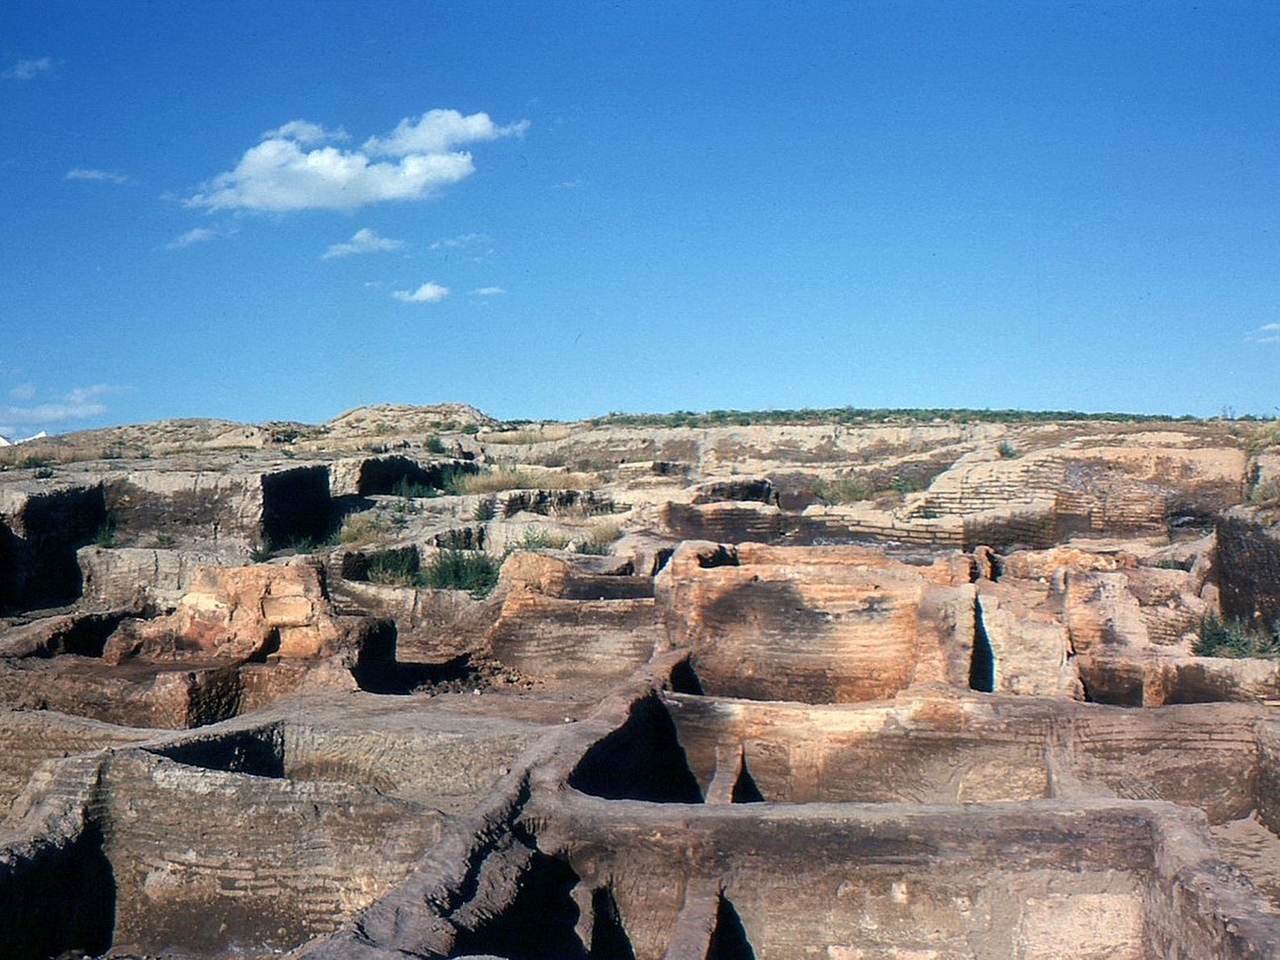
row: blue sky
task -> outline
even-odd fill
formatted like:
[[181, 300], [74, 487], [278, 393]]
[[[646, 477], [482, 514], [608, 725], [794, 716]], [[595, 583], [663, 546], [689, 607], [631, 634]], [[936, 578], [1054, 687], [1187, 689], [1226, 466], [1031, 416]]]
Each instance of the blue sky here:
[[831, 3], [236, 2], [7, 0], [0, 8], [0, 429], [7, 436], [181, 416], [323, 421], [358, 403], [466, 401], [502, 418], [575, 418], [617, 411], [821, 406], [1025, 408], [1276, 415], [1280, 388], [1280, 4], [1231, 2]]

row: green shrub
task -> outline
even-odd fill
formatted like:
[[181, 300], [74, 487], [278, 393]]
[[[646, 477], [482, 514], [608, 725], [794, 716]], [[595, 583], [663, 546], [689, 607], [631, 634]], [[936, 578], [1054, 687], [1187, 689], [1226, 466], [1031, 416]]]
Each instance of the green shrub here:
[[1210, 614], [1201, 621], [1198, 638], [1193, 642], [1192, 650], [1197, 656], [1237, 658], [1280, 658], [1280, 637], [1236, 620], [1224, 619], [1215, 614]]
[[440, 492], [433, 487], [416, 481], [412, 481], [407, 477], [401, 477], [393, 486], [391, 492], [393, 496], [409, 499], [424, 498], [435, 496]]
[[99, 528], [95, 534], [94, 543], [100, 547], [109, 548], [115, 546], [115, 524], [108, 518]]
[[533, 552], [548, 550], [563, 550], [569, 545], [570, 538], [562, 534], [552, 532], [539, 527], [529, 526], [523, 533], [520, 539], [509, 543], [507, 549], [509, 553], [519, 550]]
[[1248, 496], [1251, 503], [1262, 505], [1268, 505], [1280, 502], [1280, 476], [1273, 476], [1255, 485]]
[[494, 498], [490, 497], [485, 497], [478, 501], [473, 510], [473, 519], [478, 522], [486, 522], [494, 519], [496, 515], [496, 502]]
[[406, 586], [417, 584], [419, 576], [420, 563], [416, 550], [405, 549], [376, 554], [369, 559], [367, 578], [372, 582], [385, 585]]
[[820, 479], [815, 487], [815, 495], [824, 503], [831, 505], [864, 501], [872, 498], [875, 492], [871, 483], [863, 477], [850, 476], [828, 481]]
[[487, 596], [497, 584], [499, 565], [488, 555], [474, 551], [454, 550], [442, 550], [422, 568], [417, 581], [424, 586], [439, 589], [449, 589], [464, 590], [477, 599]]
[[425, 451], [435, 454], [443, 454], [446, 452], [444, 442], [438, 437], [430, 437], [425, 442]]
[[1015, 458], [1019, 455], [1017, 450], [1009, 440], [1002, 440], [997, 447], [997, 453], [1000, 458], [1005, 459], [1010, 459]]
[[899, 475], [894, 477], [890, 485], [892, 490], [899, 495], [904, 495], [908, 493], [915, 492], [925, 489], [928, 485], [921, 478], [908, 476]]

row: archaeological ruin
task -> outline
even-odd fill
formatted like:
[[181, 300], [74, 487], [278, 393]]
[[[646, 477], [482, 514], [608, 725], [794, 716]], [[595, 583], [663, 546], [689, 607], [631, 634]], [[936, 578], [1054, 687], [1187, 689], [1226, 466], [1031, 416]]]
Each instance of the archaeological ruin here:
[[1280, 586], [1280, 427], [1259, 421], [835, 411], [503, 424], [463, 405], [361, 407], [324, 424], [169, 421], [33, 440], [0, 453], [0, 958], [361, 959], [447, 958], [696, 960], [1240, 960], [1280, 956]]

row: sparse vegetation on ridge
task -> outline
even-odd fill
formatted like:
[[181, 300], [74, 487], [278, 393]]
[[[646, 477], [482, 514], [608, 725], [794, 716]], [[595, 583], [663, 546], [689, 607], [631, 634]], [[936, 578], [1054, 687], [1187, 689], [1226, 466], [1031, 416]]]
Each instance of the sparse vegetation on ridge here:
[[1225, 619], [1211, 613], [1201, 621], [1198, 638], [1193, 642], [1192, 650], [1197, 656], [1235, 658], [1280, 658], [1280, 625], [1270, 632], [1250, 626], [1234, 619]]
[[611, 413], [588, 421], [594, 426], [704, 427], [730, 425], [843, 424], [850, 425], [941, 422], [1036, 423], [1059, 421], [1097, 421], [1145, 423], [1196, 422], [1201, 418], [1152, 414], [1086, 413], [1075, 411], [1030, 411], [1009, 409], [991, 410], [924, 408], [861, 408], [845, 407], [755, 411], [715, 410], [704, 412], [682, 411], [660, 414]]

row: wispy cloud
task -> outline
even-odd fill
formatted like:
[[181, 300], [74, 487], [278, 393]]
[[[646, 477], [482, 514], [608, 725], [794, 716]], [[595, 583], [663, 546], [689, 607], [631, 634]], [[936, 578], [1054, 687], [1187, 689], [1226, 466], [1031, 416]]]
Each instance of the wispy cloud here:
[[184, 233], [169, 243], [165, 245], [165, 249], [173, 250], [180, 249], [211, 240], [221, 235], [218, 231], [207, 228], [194, 228]]
[[473, 295], [487, 297], [506, 294], [506, 289], [496, 286], [488, 286], [475, 289], [472, 291]]
[[31, 80], [43, 74], [51, 72], [54, 67], [54, 61], [49, 57], [34, 59], [26, 59], [20, 60], [0, 75], [3, 79], [23, 81]]
[[122, 184], [129, 182], [129, 178], [125, 175], [115, 172], [89, 168], [82, 168], [78, 167], [70, 170], [66, 175], [65, 179], [70, 180], [107, 182]]
[[329, 246], [321, 258], [326, 260], [353, 255], [390, 251], [403, 248], [404, 241], [381, 237], [373, 230], [369, 228], [362, 228], [355, 233], [349, 241]]
[[36, 391], [34, 384], [28, 383], [24, 383], [11, 388], [8, 392], [9, 397], [13, 400], [21, 402], [25, 402], [34, 399]]
[[1280, 343], [1280, 323], [1268, 323], [1257, 328], [1245, 337], [1246, 342], [1261, 343]]
[[429, 246], [429, 250], [463, 248], [492, 243], [492, 238], [482, 233], [469, 233], [447, 238], [442, 238], [432, 242]]
[[[29, 406], [9, 405], [0, 407], [0, 433], [14, 433], [23, 428], [47, 426], [102, 416], [109, 411], [102, 399], [110, 395], [131, 392], [131, 387], [101, 384], [74, 388], [56, 401]], [[9, 394], [15, 399], [32, 399], [35, 392], [32, 387], [28, 396], [14, 398], [12, 390]]]
[[578, 178], [576, 179], [567, 181], [563, 181], [553, 184], [553, 189], [575, 189], [584, 186], [586, 182], [583, 178]]
[[391, 295], [394, 299], [407, 303], [433, 303], [441, 301], [448, 295], [449, 291], [447, 287], [429, 281], [413, 291], [405, 290], [394, 291]]
[[330, 142], [346, 139], [345, 131], [329, 131], [307, 120], [294, 120], [266, 133], [260, 142], [246, 151], [234, 169], [214, 176], [186, 201], [188, 206], [210, 210], [249, 210], [279, 212], [313, 209], [353, 210], [377, 202], [421, 199], [474, 173], [471, 154], [454, 148], [470, 143], [523, 134], [528, 127], [527, 120], [500, 127], [483, 112], [465, 116], [454, 110], [431, 110], [416, 119], [406, 118], [386, 137], [371, 137], [357, 150], [341, 150]]

